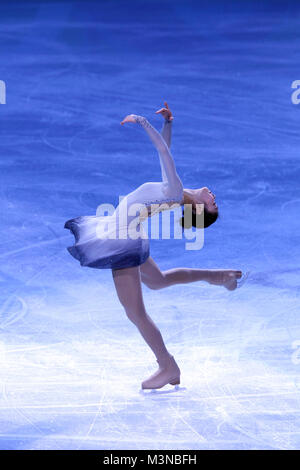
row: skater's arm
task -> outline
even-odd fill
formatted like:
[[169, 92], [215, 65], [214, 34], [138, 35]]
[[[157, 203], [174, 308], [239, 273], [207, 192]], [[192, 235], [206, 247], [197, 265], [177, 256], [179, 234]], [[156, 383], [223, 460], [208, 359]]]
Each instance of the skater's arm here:
[[122, 122], [122, 124], [126, 122], [136, 122], [144, 128], [148, 135], [150, 139], [156, 148], [159, 154], [160, 161], [162, 173], [162, 178], [164, 185], [175, 192], [182, 192], [183, 186], [181, 181], [177, 173], [173, 158], [167, 145], [165, 141], [159, 132], [149, 123], [145, 117], [136, 115], [128, 115]]
[[167, 145], [170, 150], [171, 145], [171, 141], [172, 125], [172, 119], [171, 121], [167, 120], [165, 120], [163, 126], [161, 134]]
[[149, 123], [147, 119], [142, 116], [136, 116], [136, 122], [142, 126], [148, 135], [158, 152], [160, 160], [161, 169], [162, 177], [162, 181], [172, 186], [179, 183], [180, 179], [177, 173], [174, 161], [167, 143], [160, 133]]
[[164, 102], [164, 107], [156, 111], [156, 114], [160, 114], [164, 117], [164, 122], [162, 130], [162, 136], [164, 139], [169, 149], [170, 149], [171, 145], [171, 138], [173, 117], [172, 113], [167, 103], [168, 102]]

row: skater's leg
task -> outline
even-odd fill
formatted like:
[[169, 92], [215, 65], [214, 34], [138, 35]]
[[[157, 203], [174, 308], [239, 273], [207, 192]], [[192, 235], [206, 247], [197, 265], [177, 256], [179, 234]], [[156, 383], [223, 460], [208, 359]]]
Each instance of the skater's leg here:
[[225, 286], [227, 289], [232, 290], [236, 288], [237, 284], [236, 280], [242, 277], [242, 272], [234, 270], [207, 270], [192, 268], [177, 268], [161, 271], [157, 265], [150, 256], [140, 267], [142, 282], [150, 288], [153, 289], [159, 289], [174, 285], [194, 282], [199, 281], [205, 281], [212, 284]]
[[140, 271], [139, 266], [112, 271], [114, 283], [115, 285], [119, 300], [124, 308], [129, 319], [136, 325], [144, 339], [155, 355], [158, 361], [162, 363], [165, 360], [169, 358], [169, 354], [164, 343], [161, 333], [147, 313], [144, 305], [141, 286]]
[[146, 380], [142, 382], [142, 389], [151, 389], [160, 388], [169, 383], [173, 385], [180, 383], [180, 370], [176, 362], [167, 350], [160, 332], [145, 310], [142, 294], [140, 272], [140, 267], [134, 267], [117, 270], [113, 270], [112, 272], [115, 285], [119, 299], [124, 308], [129, 319], [136, 325], [146, 342], [155, 354], [160, 368], [150, 377]]
[[151, 289], [160, 289], [168, 286], [166, 277], [159, 267], [151, 257], [147, 257], [149, 258], [140, 266], [141, 280], [145, 285]]

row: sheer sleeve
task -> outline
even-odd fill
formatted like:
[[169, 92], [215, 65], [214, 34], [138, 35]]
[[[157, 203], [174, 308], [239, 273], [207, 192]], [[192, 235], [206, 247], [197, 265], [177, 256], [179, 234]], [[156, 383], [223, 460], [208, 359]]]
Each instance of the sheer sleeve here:
[[[166, 142], [160, 133], [148, 122], [146, 118], [139, 116], [134, 115], [136, 122], [142, 126], [148, 135], [153, 144], [158, 152], [159, 156], [162, 173], [162, 181], [167, 184], [171, 186], [179, 188], [182, 184], [180, 179], [177, 173], [174, 161], [169, 148]], [[170, 132], [169, 135], [170, 138]]]
[[[160, 161], [162, 176], [162, 182], [148, 182], [141, 185], [137, 189], [130, 193], [123, 199], [118, 207], [118, 211], [122, 211], [126, 203], [127, 207], [133, 204], [142, 204], [148, 206], [152, 204], [161, 204], [165, 202], [173, 202], [181, 203], [183, 196], [183, 185], [180, 178], [177, 173], [174, 161], [167, 144], [162, 135], [142, 116], [133, 115], [137, 123], [144, 128], [150, 139], [158, 152]], [[171, 131], [171, 123], [166, 123], [165, 125], [170, 127], [165, 129], [170, 144]]]
[[164, 122], [161, 134], [167, 145], [170, 150], [171, 145], [171, 141], [172, 125], [172, 121], [165, 119]]

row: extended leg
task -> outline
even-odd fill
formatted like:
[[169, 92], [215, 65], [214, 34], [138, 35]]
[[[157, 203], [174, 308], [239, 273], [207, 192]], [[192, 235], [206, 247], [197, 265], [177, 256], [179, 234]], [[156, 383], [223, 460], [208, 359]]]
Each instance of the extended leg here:
[[230, 290], [234, 290], [237, 285], [236, 279], [239, 279], [242, 275], [242, 271], [228, 270], [205, 270], [193, 268], [177, 268], [161, 271], [157, 265], [150, 256], [140, 267], [142, 282], [150, 288], [153, 289], [159, 289], [174, 285], [194, 282], [199, 281], [205, 281], [211, 284], [226, 286], [225, 287]]

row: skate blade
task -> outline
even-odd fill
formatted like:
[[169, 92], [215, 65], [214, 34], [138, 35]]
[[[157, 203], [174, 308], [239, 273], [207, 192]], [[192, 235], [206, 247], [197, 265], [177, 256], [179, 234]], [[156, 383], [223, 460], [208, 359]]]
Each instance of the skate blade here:
[[242, 278], [238, 280], [237, 281], [237, 288], [239, 288], [243, 286], [247, 280], [249, 276], [250, 272], [249, 270], [248, 272], [247, 272], [243, 274], [242, 273]]
[[180, 379], [176, 379], [174, 380], [169, 382], [170, 385], [178, 386], [180, 383]]

